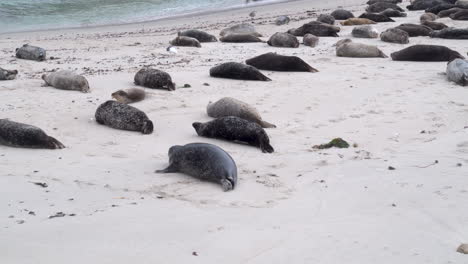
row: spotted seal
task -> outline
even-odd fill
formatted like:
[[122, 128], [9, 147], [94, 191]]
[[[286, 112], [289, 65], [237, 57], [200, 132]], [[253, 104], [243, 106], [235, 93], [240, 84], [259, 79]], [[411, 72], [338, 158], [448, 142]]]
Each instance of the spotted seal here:
[[293, 35], [288, 33], [278, 32], [274, 34], [273, 34], [267, 42], [268, 45], [275, 47], [282, 47], [295, 48], [299, 47], [299, 43], [298, 39]]
[[306, 34], [312, 34], [319, 37], [324, 37], [329, 36], [334, 37], [338, 37], [338, 32], [340, 32], [340, 28], [336, 26], [331, 25], [317, 21], [311, 21], [298, 28], [288, 30], [288, 34], [289, 33], [296, 36], [303, 36]]
[[365, 25], [361, 26], [357, 26], [354, 28], [353, 29], [351, 33], [353, 37], [358, 38], [378, 38], [379, 36], [379, 32], [375, 27], [368, 25]]
[[209, 72], [211, 77], [219, 78], [223, 78], [243, 80], [266, 81], [271, 81], [271, 79], [262, 74], [258, 69], [252, 66], [240, 63], [234, 62], [226, 62], [211, 68]]
[[46, 53], [45, 49], [27, 44], [25, 44], [21, 47], [16, 49], [16, 57], [22, 59], [39, 61], [43, 61], [46, 60]]
[[192, 30], [187, 30], [178, 32], [178, 36], [181, 36], [193, 38], [197, 39], [200, 42], [217, 42], [217, 38], [214, 36], [206, 32], [195, 29], [190, 29]]
[[378, 13], [390, 8], [398, 11], [403, 12], [404, 10], [396, 4], [391, 3], [387, 2], [377, 2], [373, 4], [368, 6], [366, 9], [367, 12], [374, 13]]
[[330, 15], [334, 17], [337, 20], [345, 20], [349, 18], [354, 18], [354, 17], [353, 13], [347, 10], [341, 9], [336, 9], [338, 10], [334, 10]]
[[287, 56], [281, 55], [274, 53], [270, 52], [255, 57], [250, 59], [246, 60], [246, 64], [257, 68], [262, 70], [279, 71], [307, 72], [310, 72], [314, 73], [319, 71], [312, 67], [300, 58], [295, 56]]
[[334, 25], [335, 21], [335, 18], [331, 15], [325, 14], [321, 14], [317, 17], [317, 21], [328, 24], [333, 25]]
[[375, 46], [352, 42], [350, 39], [345, 39], [337, 42], [336, 45], [336, 55], [339, 57], [347, 57], [364, 58], [379, 57], [384, 58], [389, 57], [386, 55], [379, 49]]
[[1, 68], [0, 69], [0, 80], [14, 80], [16, 77], [18, 73], [18, 71], [16, 70], [9, 70]]
[[30, 148], [43, 149], [61, 149], [66, 147], [56, 139], [47, 135], [43, 130], [37, 127], [30, 125], [22, 123], [15, 122], [7, 119], [0, 119], [0, 144], [12, 147]]
[[407, 32], [400, 29], [394, 28], [390, 28], [380, 34], [380, 37], [382, 41], [392, 43], [405, 44], [409, 43], [409, 35]]
[[221, 30], [220, 35], [221, 36], [225, 36], [233, 33], [244, 34], [250, 34], [254, 35], [258, 37], [262, 37], [262, 35], [256, 31], [255, 27], [253, 25], [245, 23], [241, 23], [243, 24], [237, 24], [228, 28]]
[[430, 34], [430, 37], [433, 38], [455, 39], [468, 39], [468, 29], [466, 28], [458, 28], [448, 27], [450, 28], [445, 28], [440, 30], [434, 31]]
[[427, 26], [414, 24], [408, 23], [404, 23], [394, 28], [400, 29], [407, 32], [408, 33], [410, 37], [425, 36], [429, 36], [432, 31], [432, 29], [431, 28]]
[[454, 59], [458, 58], [465, 59], [462, 55], [456, 51], [448, 48], [444, 46], [436, 45], [414, 45], [391, 54], [391, 58], [395, 61], [451, 61]]
[[446, 71], [447, 77], [449, 81], [452, 81], [460, 85], [464, 86], [468, 85], [468, 61], [461, 59], [454, 59], [454, 60], [449, 63], [448, 63]]
[[360, 15], [359, 18], [363, 18], [368, 19], [375, 22], [394, 22], [396, 21], [387, 16], [383, 14], [377, 13], [367, 13], [367, 12]]
[[69, 90], [80, 91], [84, 93], [90, 92], [89, 84], [86, 78], [71, 71], [65, 70], [60, 70], [60, 71], [49, 73], [51, 74], [42, 74], [42, 78], [47, 86], [51, 86], [58, 89], [65, 90]]
[[151, 134], [153, 131], [153, 123], [147, 116], [144, 112], [134, 107], [120, 102], [109, 100], [102, 104], [98, 107], [95, 113], [95, 118], [97, 123], [108, 126], [112, 128], [131, 131], [138, 131], [144, 134]]
[[135, 74], [134, 79], [134, 83], [141, 86], [154, 89], [166, 89], [170, 91], [175, 90], [175, 83], [173, 83], [170, 75], [166, 72], [152, 68], [142, 68]]
[[317, 46], [319, 42], [319, 38], [317, 36], [308, 33], [304, 35], [303, 40], [303, 44], [307, 46], [313, 47]]
[[369, 19], [363, 18], [350, 18], [348, 19], [339, 23], [344, 26], [358, 25], [375, 24], [377, 23]]

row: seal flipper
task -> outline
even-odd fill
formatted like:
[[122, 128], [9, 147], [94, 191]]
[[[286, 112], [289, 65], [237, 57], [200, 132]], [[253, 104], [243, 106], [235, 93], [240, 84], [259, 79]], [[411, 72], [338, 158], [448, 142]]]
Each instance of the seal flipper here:
[[173, 164], [175, 163], [171, 163], [168, 167], [162, 170], [156, 170], [155, 173], [174, 173], [180, 171], [176, 168], [178, 167]]
[[222, 179], [221, 181], [220, 179], [221, 186], [222, 184], [223, 191], [230, 191], [234, 189], [234, 185], [233, 181], [232, 181], [229, 179]]
[[50, 148], [53, 149], [61, 149], [65, 148], [65, 147], [61, 142], [54, 138], [49, 136], [48, 139], [48, 143], [50, 144]]
[[263, 153], [273, 153], [274, 151], [274, 149], [269, 143], [263, 144], [261, 142], [260, 147]]
[[276, 128], [276, 125], [270, 123], [262, 120], [260, 120], [260, 125], [264, 128]]

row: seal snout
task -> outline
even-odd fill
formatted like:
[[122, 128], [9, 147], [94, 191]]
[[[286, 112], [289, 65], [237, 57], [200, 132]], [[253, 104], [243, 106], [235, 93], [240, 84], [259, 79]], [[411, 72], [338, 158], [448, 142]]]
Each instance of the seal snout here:
[[192, 124], [193, 127], [196, 131], [198, 135], [202, 124], [201, 122], [195, 122], [193, 123]]

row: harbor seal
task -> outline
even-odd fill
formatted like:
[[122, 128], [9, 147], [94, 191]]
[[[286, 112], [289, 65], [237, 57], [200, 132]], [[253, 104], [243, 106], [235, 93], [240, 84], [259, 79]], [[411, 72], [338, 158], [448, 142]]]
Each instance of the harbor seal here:
[[364, 58], [379, 57], [384, 58], [389, 57], [386, 55], [379, 49], [375, 46], [352, 42], [350, 39], [345, 39], [337, 42], [336, 45], [336, 55], [339, 57], [345, 57]]
[[456, 7], [458, 7], [454, 4], [446, 3], [443, 3], [436, 5], [432, 7], [425, 9], [425, 12], [430, 13], [438, 14], [440, 12], [444, 10], [447, 10]]
[[115, 101], [109, 100], [102, 104], [98, 107], [95, 113], [95, 119], [99, 124], [108, 126], [112, 128], [131, 131], [138, 131], [144, 134], [151, 134], [153, 131], [153, 123], [147, 116], [144, 112], [132, 106], [122, 103]]
[[435, 31], [432, 32], [430, 36], [431, 38], [435, 38], [454, 39], [468, 39], [468, 29], [466, 28], [457, 28], [449, 27], [451, 28], [446, 28], [441, 30]]
[[363, 18], [350, 18], [348, 19], [339, 23], [344, 26], [358, 25], [375, 24], [377, 23], [369, 19]]
[[260, 72], [257, 68], [247, 65], [235, 62], [226, 62], [211, 68], [209, 72], [211, 77], [220, 78], [224, 78], [242, 80], [270, 81], [271, 80]]
[[451, 14], [448, 16], [453, 20], [468, 20], [468, 9], [463, 9], [459, 11]]
[[468, 84], [468, 61], [461, 59], [454, 59], [454, 60], [449, 63], [448, 63], [446, 71], [447, 76], [448, 80], [456, 83], [463, 86], [467, 86]]
[[178, 31], [178, 36], [181, 36], [193, 38], [197, 39], [200, 42], [217, 42], [217, 38], [214, 36], [210, 34], [203, 31], [202, 31], [194, 29], [190, 30], [187, 30], [179, 32]]
[[18, 71], [16, 70], [9, 70], [1, 68], [0, 69], [0, 80], [14, 80], [16, 77], [18, 73]]
[[372, 13], [378, 13], [390, 8], [398, 11], [403, 12], [404, 10], [396, 4], [391, 3], [387, 2], [377, 2], [373, 4], [368, 6], [366, 9], [367, 12]]
[[452, 14], [456, 13], [463, 10], [462, 8], [454, 7], [456, 8], [452, 8], [445, 10], [443, 10], [436, 14], [440, 18], [448, 17]]
[[169, 166], [162, 170], [157, 170], [156, 173], [171, 173], [180, 172], [202, 180], [212, 181], [221, 184], [224, 191], [229, 191], [234, 189], [237, 184], [237, 167], [233, 159], [229, 154], [219, 147], [211, 144], [203, 143], [191, 143], [183, 146], [177, 145], [171, 147], [168, 152], [169, 160]]
[[154, 89], [167, 89], [171, 91], [175, 90], [175, 83], [172, 82], [171, 76], [167, 73], [163, 71], [151, 68], [143, 68], [138, 71], [134, 77], [134, 83], [141, 86]]
[[21, 47], [16, 49], [16, 57], [22, 59], [39, 61], [43, 61], [46, 60], [46, 53], [45, 49], [27, 44], [25, 44]]
[[207, 112], [208, 116], [215, 118], [223, 117], [228, 116], [234, 116], [250, 121], [254, 122], [258, 124], [264, 128], [275, 128], [276, 126], [270, 123], [263, 120], [256, 108], [246, 103], [231, 97], [224, 97], [215, 102], [210, 102], [207, 106]]
[[408, 33], [410, 37], [425, 36], [429, 36], [432, 31], [432, 29], [428, 27], [423, 25], [419, 25], [415, 24], [405, 23], [406, 24], [402, 24], [394, 28], [400, 29], [407, 32]]
[[350, 18], [354, 18], [354, 17], [353, 13], [347, 10], [341, 9], [336, 9], [338, 10], [334, 10], [330, 15], [334, 17], [337, 20], [345, 20]]
[[199, 41], [195, 38], [183, 36], [179, 36], [169, 42], [171, 45], [176, 46], [185, 46], [196, 47], [201, 48], [201, 45]]
[[376, 4], [374, 3], [381, 2], [386, 2], [395, 4], [400, 3], [403, 1], [401, 0], [370, 0], [365, 4], [369, 5]]
[[319, 37], [324, 37], [329, 36], [334, 37], [338, 37], [337, 31], [338, 33], [340, 30], [340, 28], [336, 26], [331, 25], [316, 21], [311, 21], [298, 28], [288, 30], [288, 33], [293, 35], [296, 36], [303, 36], [306, 34], [312, 34]]
[[391, 28], [381, 33], [380, 37], [382, 41], [392, 43], [405, 44], [409, 43], [409, 35], [407, 32], [400, 29], [395, 28]]
[[26, 148], [47, 149], [61, 149], [66, 147], [56, 139], [47, 135], [43, 130], [37, 127], [30, 125], [16, 122], [5, 119], [0, 119], [0, 144], [5, 146]]
[[317, 46], [318, 42], [319, 42], [319, 38], [317, 36], [307, 33], [309, 34], [305, 34], [303, 38], [303, 44], [307, 46], [313, 47]]
[[427, 12], [423, 14], [420, 17], [420, 21], [421, 23], [425, 21], [433, 21], [437, 20], [438, 16], [432, 13], [427, 13]]
[[443, 0], [416, 0], [411, 3], [411, 4], [407, 6], [407, 9], [411, 11], [420, 10], [424, 10], [428, 8], [430, 8], [443, 3], [447, 3]]
[[268, 136], [264, 129], [259, 124], [234, 116], [228, 116], [226, 117], [222, 117], [206, 123], [194, 122], [192, 125], [199, 136], [211, 138], [224, 139], [224, 140], [242, 142], [260, 148], [263, 153], [270, 153], [274, 152], [274, 148], [270, 145], [270, 141]]
[[49, 73], [51, 74], [42, 74], [42, 78], [47, 86], [51, 86], [58, 89], [65, 90], [69, 90], [80, 91], [84, 93], [90, 92], [89, 84], [86, 78], [71, 71], [65, 70], [60, 70], [60, 71]]
[[395, 22], [394, 20], [387, 16], [383, 14], [377, 13], [367, 13], [367, 12], [360, 15], [359, 18], [363, 18], [368, 19], [375, 22]]
[[414, 45], [391, 54], [391, 58], [395, 61], [451, 61], [454, 59], [459, 58], [464, 59], [464, 57], [459, 53], [444, 46], [434, 45]]
[[298, 39], [293, 35], [288, 33], [276, 32], [278, 33], [273, 34], [267, 42], [268, 45], [275, 47], [282, 47], [295, 48], [299, 47], [299, 43]]
[[287, 56], [279, 55], [275, 53], [270, 52], [255, 57], [250, 59], [246, 60], [246, 64], [258, 68], [256, 69], [275, 71], [282, 71], [305, 72], [319, 72], [297, 56]]
[[290, 18], [288, 16], [282, 15], [275, 19], [275, 24], [279, 26], [280, 25], [288, 24], [290, 22]]
[[435, 30], [441, 30], [445, 28], [448, 28], [448, 26], [444, 24], [439, 22], [429, 21], [422, 21], [421, 24], [428, 27], [432, 29], [433, 31], [431, 31], [430, 36], [433, 32]]
[[394, 9], [388, 8], [383, 11], [378, 14], [380, 14], [384, 15], [388, 17], [407, 17], [407, 14], [404, 12], [399, 11]]
[[222, 42], [241, 43], [265, 42], [256, 36], [251, 34], [239, 33], [231, 33], [233, 34], [226, 35], [220, 38], [221, 43]]
[[146, 94], [144, 89], [135, 88], [131, 88], [129, 89], [123, 90], [119, 90], [111, 94], [112, 98], [121, 103], [128, 104], [129, 104], [141, 101], [145, 98]]
[[379, 36], [379, 32], [375, 27], [368, 25], [365, 25], [361, 26], [357, 26], [354, 28], [353, 29], [351, 33], [353, 37], [358, 38], [378, 38]]
[[241, 23], [243, 24], [238, 24], [222, 30], [221, 29], [220, 36], [225, 36], [233, 33], [244, 34], [251, 34], [258, 37], [262, 37], [262, 35], [256, 31], [255, 27], [253, 25], [245, 23]]
[[317, 21], [328, 24], [333, 25], [334, 25], [335, 22], [335, 18], [333, 16], [326, 14], [320, 14], [317, 19]]

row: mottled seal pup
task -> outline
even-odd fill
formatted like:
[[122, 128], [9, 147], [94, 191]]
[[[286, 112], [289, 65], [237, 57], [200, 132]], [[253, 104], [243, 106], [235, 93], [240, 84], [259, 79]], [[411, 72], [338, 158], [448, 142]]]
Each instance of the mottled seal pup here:
[[320, 14], [317, 19], [317, 21], [328, 24], [333, 25], [334, 25], [335, 22], [335, 18], [333, 16], [326, 14]]
[[284, 47], [295, 48], [299, 47], [299, 43], [298, 39], [294, 35], [287, 33], [278, 32], [274, 34], [273, 34], [267, 42], [268, 45], [275, 47]]
[[223, 117], [228, 116], [234, 116], [257, 123], [264, 128], [275, 128], [276, 126], [270, 123], [263, 120], [256, 108], [246, 103], [231, 97], [224, 97], [214, 103], [210, 102], [207, 107], [207, 112], [208, 116], [215, 118]]
[[366, 9], [367, 12], [374, 13], [378, 13], [390, 8], [391, 9], [393, 9], [401, 12], [405, 11], [402, 8], [395, 4], [387, 2], [377, 2], [373, 4], [368, 6]]
[[289, 33], [296, 36], [303, 36], [306, 34], [312, 34], [316, 36], [323, 37], [329, 36], [334, 37], [338, 37], [337, 31], [338, 33], [341, 29], [338, 27], [327, 24], [317, 21], [312, 21], [298, 28], [288, 30], [288, 34]]
[[459, 11], [451, 14], [450, 13], [449, 17], [454, 20], [468, 20], [468, 9], [463, 9]]
[[153, 123], [147, 116], [144, 112], [136, 108], [126, 104], [115, 101], [109, 100], [99, 106], [96, 111], [95, 116], [97, 123], [108, 126], [112, 128], [131, 131], [138, 131], [144, 134], [151, 134], [153, 131]]
[[[447, 28], [448, 28], [448, 26], [444, 24], [439, 22], [429, 21], [422, 21], [421, 24], [430, 28], [433, 30], [441, 30]], [[430, 35], [431, 35], [433, 31], [431, 31]]]
[[258, 37], [262, 37], [262, 35], [256, 31], [255, 27], [253, 25], [245, 23], [241, 23], [243, 24], [238, 24], [222, 30], [221, 29], [220, 36], [225, 36], [233, 33], [244, 34], [250, 34], [254, 35]]
[[359, 18], [365, 18], [375, 22], [395, 22], [394, 20], [387, 16], [383, 14], [377, 13], [367, 13], [367, 12], [360, 15]]
[[347, 10], [342, 9], [338, 9], [334, 11], [330, 14], [330, 15], [334, 17], [337, 20], [344, 20], [355, 17], [354, 16], [353, 13]]
[[307, 46], [313, 47], [317, 46], [317, 45], [319, 41], [319, 37], [316, 36], [312, 34], [307, 33], [309, 34], [305, 34], [303, 38], [303, 44]]
[[345, 26], [356, 25], [376, 24], [377, 23], [369, 19], [363, 18], [350, 18], [344, 21], [340, 22], [340, 24]]
[[171, 91], [175, 90], [175, 83], [172, 82], [171, 76], [167, 73], [163, 71], [151, 68], [143, 68], [138, 71], [134, 77], [134, 84], [142, 86], [149, 88], [156, 89], [167, 89]]
[[66, 147], [56, 139], [47, 135], [43, 130], [37, 127], [30, 125], [16, 122], [5, 119], [0, 119], [0, 144], [13, 147], [31, 148], [44, 149], [61, 149]]
[[448, 63], [446, 71], [447, 76], [449, 81], [451, 81], [463, 86], [464, 86], [468, 85], [468, 61], [461, 59], [454, 59], [454, 60], [449, 63]]
[[42, 78], [45, 82], [46, 85], [51, 86], [58, 89], [67, 90], [71, 90], [80, 91], [86, 93], [90, 92], [89, 84], [86, 78], [71, 71], [65, 70], [60, 70], [60, 71], [49, 73], [51, 74], [42, 74]]
[[185, 46], [196, 47], [200, 48], [201, 46], [200, 42], [195, 38], [183, 36], [179, 36], [169, 42], [171, 45], [176, 46]]
[[436, 38], [455, 39], [468, 39], [468, 28], [456, 28], [451, 27], [436, 31], [433, 31], [430, 35], [431, 38]]
[[414, 45], [409, 47], [391, 54], [391, 58], [395, 61], [450, 61], [454, 59], [459, 58], [464, 59], [464, 57], [459, 53], [444, 46], [434, 45]]
[[11, 80], [15, 79], [18, 73], [18, 71], [16, 70], [8, 70], [1, 68], [0, 69], [0, 80]]
[[415, 24], [406, 23], [398, 26], [395, 28], [405, 31], [409, 34], [410, 37], [425, 36], [429, 36], [432, 31], [432, 29], [428, 27], [423, 25], [419, 25]]
[[200, 42], [217, 42], [217, 38], [214, 36], [208, 33], [199, 30], [193, 29], [194, 30], [189, 30], [178, 32], [178, 36], [182, 36], [194, 38], [198, 40]]
[[399, 11], [394, 9], [388, 8], [378, 14], [380, 14], [384, 15], [388, 17], [407, 17], [407, 14], [404, 12]]
[[379, 32], [375, 27], [368, 25], [365, 25], [361, 26], [356, 26], [352, 31], [352, 36], [356, 38], [378, 38], [379, 36]]
[[237, 184], [237, 167], [233, 159], [229, 154], [219, 147], [211, 144], [203, 143], [192, 143], [183, 146], [177, 145], [171, 147], [168, 152], [169, 160], [169, 166], [162, 170], [157, 170], [156, 173], [171, 173], [180, 172], [202, 180], [212, 181], [221, 184], [224, 191], [229, 191], [234, 189]]
[[16, 51], [16, 57], [22, 59], [40, 61], [42, 61], [46, 60], [46, 53], [45, 49], [27, 44], [24, 44], [21, 48], [17, 48]]
[[146, 94], [144, 89], [135, 88], [132, 88], [124, 90], [119, 90], [115, 92], [110, 96], [120, 103], [129, 104], [141, 101], [145, 98]]
[[350, 39], [346, 39], [336, 42], [336, 55], [339, 57], [346, 57], [367, 58], [376, 57], [387, 58], [388, 56], [386, 55], [379, 49], [375, 46], [352, 42]]
[[382, 41], [392, 43], [405, 44], [409, 43], [409, 35], [407, 32], [400, 29], [395, 28], [391, 28], [381, 33], [380, 37]]
[[254, 67], [247, 65], [235, 62], [228, 62], [216, 66], [211, 68], [209, 73], [211, 77], [232, 79], [245, 80], [268, 81], [272, 80], [262, 74], [259, 70]]
[[251, 34], [239, 33], [231, 33], [233, 34], [226, 35], [220, 38], [221, 43], [222, 42], [241, 43], [261, 42], [264, 42], [260, 38], [256, 36]]
[[258, 69], [274, 71], [283, 71], [306, 72], [319, 72], [297, 56], [287, 56], [279, 55], [275, 53], [270, 52], [255, 57], [250, 59], [246, 60], [246, 64], [256, 67]]
[[277, 25], [281, 25], [288, 24], [290, 22], [290, 18], [288, 16], [282, 15], [275, 19], [275, 24]]
[[192, 125], [198, 135], [203, 137], [223, 139], [230, 141], [237, 141], [247, 143], [250, 145], [258, 147], [265, 153], [270, 153], [274, 152], [274, 148], [270, 144], [269, 138], [266, 132], [259, 124], [234, 116], [229, 116], [225, 117], [222, 117], [206, 123], [194, 122]]
[[420, 16], [420, 22], [429, 21], [433, 21], [437, 20], [438, 16], [432, 13], [425, 13]]

